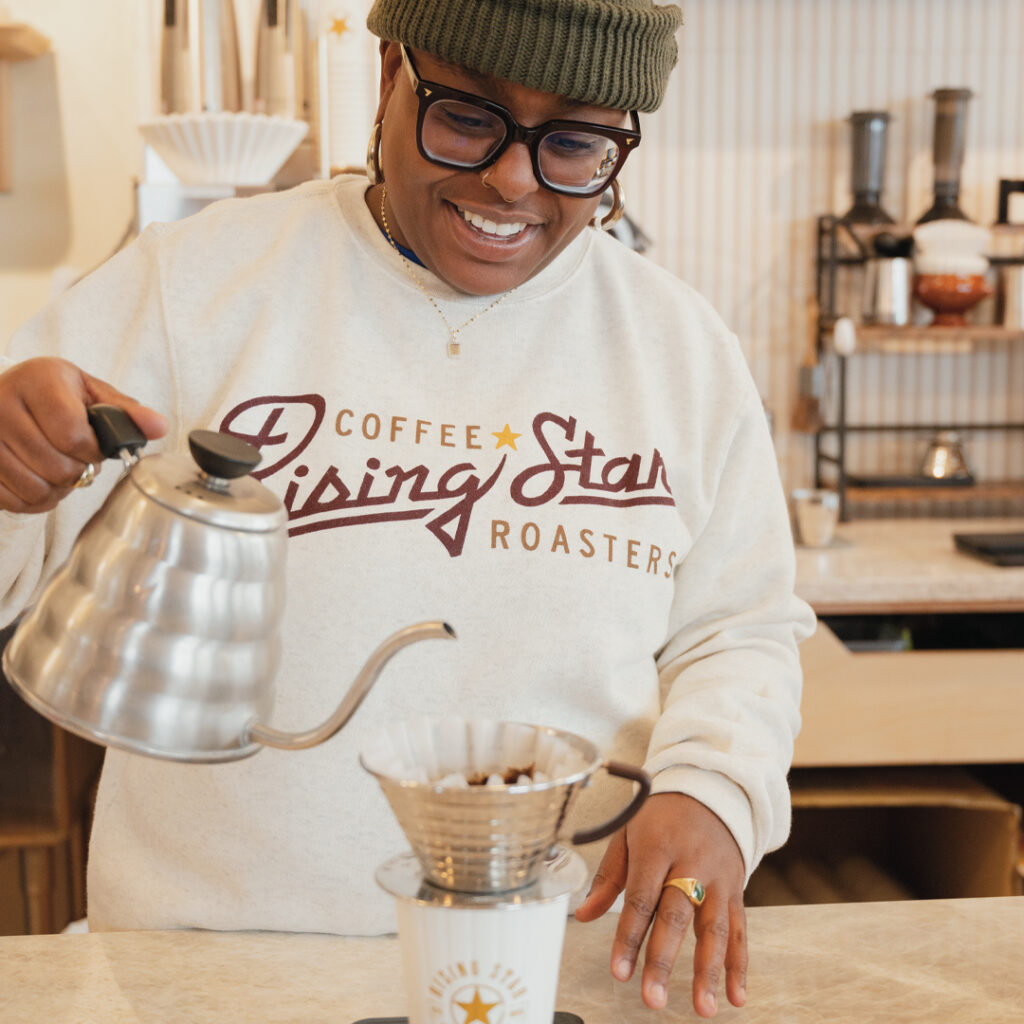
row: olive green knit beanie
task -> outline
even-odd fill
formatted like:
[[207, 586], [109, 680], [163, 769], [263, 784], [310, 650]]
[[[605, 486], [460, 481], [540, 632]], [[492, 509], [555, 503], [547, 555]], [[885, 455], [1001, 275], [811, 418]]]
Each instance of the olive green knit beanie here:
[[678, 57], [674, 34], [683, 19], [678, 6], [654, 4], [653, 0], [376, 0], [367, 18], [368, 29], [382, 39], [402, 42], [473, 70], [584, 103], [616, 109], [656, 110], [663, 100], [668, 77]]

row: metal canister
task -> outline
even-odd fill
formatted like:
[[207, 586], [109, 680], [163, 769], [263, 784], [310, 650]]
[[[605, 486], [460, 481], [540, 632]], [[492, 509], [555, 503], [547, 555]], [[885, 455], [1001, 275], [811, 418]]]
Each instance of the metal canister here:
[[864, 286], [863, 321], [870, 324], [905, 325], [910, 323], [913, 269], [912, 259], [902, 257], [890, 258], [874, 257], [868, 260]]

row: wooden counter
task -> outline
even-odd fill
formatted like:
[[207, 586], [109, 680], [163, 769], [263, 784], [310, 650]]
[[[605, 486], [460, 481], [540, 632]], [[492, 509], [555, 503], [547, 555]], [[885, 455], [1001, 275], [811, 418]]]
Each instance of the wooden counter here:
[[[183, 932], [130, 932], [87, 935], [0, 938], [0, 1019], [6, 1024], [204, 1024], [292, 1022], [304, 1024], [347, 1024], [364, 1018], [396, 1016], [405, 1013], [397, 940], [298, 935]], [[1024, 976], [1019, 963], [1024, 941], [1024, 898], [754, 908], [749, 913], [750, 964], [747, 1007], [739, 1011], [722, 1001], [716, 1020], [760, 1024], [888, 1024], [984, 1021], [988, 1024], [1018, 1024], [1024, 1017]], [[678, 978], [667, 1011], [649, 1011], [640, 1003], [638, 977], [625, 984], [613, 981], [606, 967], [616, 918], [609, 916], [590, 925], [568, 924], [557, 1008], [579, 1014], [587, 1024], [698, 1020], [690, 1005], [687, 966], [692, 960], [692, 936], [680, 954]]]
[[[1024, 762], [1024, 650], [933, 650], [851, 652], [823, 622], [801, 648], [804, 684], [802, 704], [803, 726], [795, 747], [794, 766], [889, 765]], [[1024, 519], [931, 520], [864, 520], [840, 525], [833, 545], [825, 549], [797, 548], [798, 592], [821, 615], [1024, 611], [1024, 567], [1000, 568], [955, 550], [953, 532], [1024, 531]]]

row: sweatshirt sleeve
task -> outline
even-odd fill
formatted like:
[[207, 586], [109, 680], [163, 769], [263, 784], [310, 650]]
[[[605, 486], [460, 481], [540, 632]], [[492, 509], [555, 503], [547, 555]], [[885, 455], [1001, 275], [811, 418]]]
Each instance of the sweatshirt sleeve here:
[[677, 566], [668, 640], [657, 658], [663, 710], [652, 735], [646, 767], [653, 777], [653, 792], [684, 792], [703, 802], [728, 826], [741, 849], [748, 878], [765, 853], [783, 844], [791, 827], [787, 775], [800, 722], [799, 707], [802, 678], [796, 644], [812, 632], [815, 619], [809, 607], [794, 594], [795, 560], [791, 530], [777, 469], [776, 456], [760, 400], [751, 380], [733, 424], [709, 515], [685, 558]]
[[[0, 373], [19, 362], [38, 356], [59, 356], [173, 418], [177, 376], [163, 308], [157, 227], [151, 227], [134, 243], [110, 259], [88, 277], [49, 304], [14, 333], [0, 361]], [[89, 516], [98, 508], [118, 477], [118, 469], [112, 462], [100, 473], [94, 486], [74, 491], [51, 513], [28, 515], [0, 512], [0, 627], [12, 621], [37, 598], [41, 585], [69, 555], [73, 541]]]

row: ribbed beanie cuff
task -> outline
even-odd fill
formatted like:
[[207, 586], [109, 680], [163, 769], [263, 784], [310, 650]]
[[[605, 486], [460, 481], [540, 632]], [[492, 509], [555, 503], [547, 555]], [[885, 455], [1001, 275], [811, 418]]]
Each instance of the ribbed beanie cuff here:
[[584, 103], [619, 109], [657, 110], [663, 100], [668, 77], [678, 58], [674, 34], [683, 21], [680, 9], [673, 5], [657, 5], [651, 0], [376, 0], [367, 18], [367, 28], [382, 39], [402, 42], [473, 70]]

